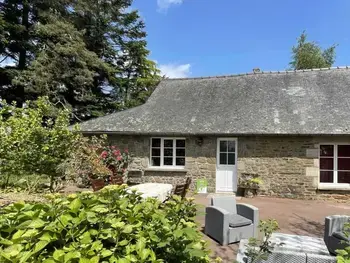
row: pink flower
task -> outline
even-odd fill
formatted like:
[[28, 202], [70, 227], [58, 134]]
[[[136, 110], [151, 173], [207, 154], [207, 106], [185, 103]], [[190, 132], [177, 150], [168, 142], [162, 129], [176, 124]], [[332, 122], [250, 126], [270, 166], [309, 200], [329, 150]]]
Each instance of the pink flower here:
[[117, 148], [114, 146], [109, 147], [113, 150]]
[[103, 151], [101, 154], [101, 157], [105, 159], [106, 158], [108, 154], [107, 151]]
[[119, 156], [121, 154], [120, 150], [114, 150], [113, 153], [115, 156]]
[[123, 151], [126, 153], [128, 153], [129, 152], [127, 148]]
[[117, 155], [117, 160], [120, 161], [122, 160], [122, 156], [120, 154], [118, 157]]

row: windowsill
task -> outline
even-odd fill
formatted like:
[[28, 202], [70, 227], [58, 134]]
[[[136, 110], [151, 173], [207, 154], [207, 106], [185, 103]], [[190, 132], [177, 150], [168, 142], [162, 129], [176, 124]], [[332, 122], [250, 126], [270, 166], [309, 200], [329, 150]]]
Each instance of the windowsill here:
[[146, 168], [145, 171], [162, 172], [175, 172], [186, 173], [189, 171], [186, 168], [182, 167], [178, 168], [174, 167], [148, 167], [150, 168]]
[[318, 186], [318, 190], [333, 190], [346, 191], [350, 191], [350, 184], [319, 184]]

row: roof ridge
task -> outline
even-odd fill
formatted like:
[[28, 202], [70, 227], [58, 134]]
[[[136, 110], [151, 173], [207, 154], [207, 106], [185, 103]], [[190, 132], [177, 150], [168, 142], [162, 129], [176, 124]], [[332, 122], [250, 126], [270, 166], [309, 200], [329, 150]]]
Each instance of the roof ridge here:
[[321, 71], [331, 70], [346, 69], [350, 69], [350, 66], [336, 66], [338, 67], [318, 68], [311, 69], [293, 70], [271, 71], [250, 72], [227, 75], [208, 76], [202, 77], [197, 77], [177, 78], [166, 78], [163, 80], [170, 80], [168, 81], [177, 80], [182, 80], [201, 79], [206, 79], [225, 78], [234, 77], [250, 75], [275, 74], [279, 74], [298, 73], [304, 72]]

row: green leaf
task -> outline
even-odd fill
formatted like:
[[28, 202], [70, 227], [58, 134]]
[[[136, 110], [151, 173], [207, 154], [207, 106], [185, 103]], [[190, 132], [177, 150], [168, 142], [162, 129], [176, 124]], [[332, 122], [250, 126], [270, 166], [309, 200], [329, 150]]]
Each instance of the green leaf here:
[[71, 221], [73, 217], [69, 214], [64, 214], [59, 217], [60, 218], [60, 222], [65, 226], [67, 226], [70, 221]]
[[108, 257], [112, 255], [114, 253], [112, 251], [105, 249], [103, 251], [102, 249], [101, 256], [103, 258]]
[[144, 238], [139, 238], [139, 239], [136, 244], [136, 248], [135, 246], [136, 250], [142, 251], [140, 250], [143, 250], [145, 247], [145, 242], [146, 242]]
[[28, 260], [33, 254], [34, 253], [30, 251], [26, 251], [22, 253], [21, 252], [20, 259], [19, 263], [23, 263], [28, 262]]
[[22, 236], [26, 231], [21, 229], [19, 230], [12, 236], [12, 240], [15, 240], [21, 238], [19, 237], [23, 237]]
[[7, 239], [1, 238], [0, 240], [0, 244], [8, 246], [13, 245], [13, 242]]
[[49, 243], [48, 241], [40, 241], [36, 243], [34, 248], [33, 253], [36, 253], [40, 251], [46, 247]]
[[189, 251], [191, 255], [191, 256], [196, 257], [203, 257], [207, 254], [202, 250], [196, 249], [189, 249]]
[[75, 199], [70, 203], [69, 207], [72, 212], [77, 213], [82, 205], [81, 200], [77, 198]]
[[15, 244], [15, 245], [10, 246], [6, 248], [2, 251], [6, 252], [4, 253], [10, 257], [14, 257], [16, 256], [22, 251], [23, 247], [23, 246], [19, 244]]
[[132, 225], [126, 225], [123, 230], [122, 232], [128, 234], [130, 234], [132, 231], [133, 230]]
[[68, 252], [68, 253], [64, 255], [64, 261], [65, 263], [70, 261], [71, 259], [75, 259], [80, 258], [81, 255], [80, 252], [76, 251], [72, 251]]
[[84, 258], [80, 258], [79, 261], [79, 263], [91, 263], [90, 259]]
[[84, 232], [84, 233], [81, 237], [80, 235], [80, 240], [82, 244], [87, 244], [91, 243], [91, 237], [89, 232]]
[[62, 250], [55, 250], [53, 254], [53, 258], [57, 261], [60, 261], [60, 258], [64, 256], [65, 254], [66, 253]]
[[127, 240], [123, 240], [119, 242], [118, 245], [121, 246], [125, 246], [130, 242]]
[[29, 224], [28, 228], [32, 228], [36, 229], [37, 228], [41, 228], [47, 224], [46, 222], [38, 218], [39, 219], [36, 219]]
[[20, 201], [13, 204], [13, 206], [19, 211], [25, 206], [25, 202], [24, 201]]
[[34, 237], [39, 233], [37, 229], [28, 229], [22, 236], [22, 238], [32, 238]]
[[99, 263], [99, 257], [97, 256], [95, 256], [90, 259], [90, 263]]
[[148, 249], [143, 249], [139, 254], [142, 260], [146, 260], [150, 254], [150, 250]]
[[103, 245], [101, 241], [96, 241], [92, 243], [91, 249], [93, 250], [100, 251], [103, 247]]
[[53, 238], [50, 232], [44, 232], [40, 238], [38, 239], [41, 240], [45, 241], [49, 241], [53, 240]]

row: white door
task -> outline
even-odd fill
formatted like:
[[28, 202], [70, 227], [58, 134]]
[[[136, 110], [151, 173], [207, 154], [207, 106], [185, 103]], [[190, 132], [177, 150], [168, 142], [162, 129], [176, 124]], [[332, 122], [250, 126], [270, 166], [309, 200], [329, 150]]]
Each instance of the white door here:
[[217, 143], [217, 157], [216, 180], [216, 192], [233, 192], [237, 191], [237, 171], [236, 167], [237, 159], [237, 139], [233, 138], [218, 138]]

